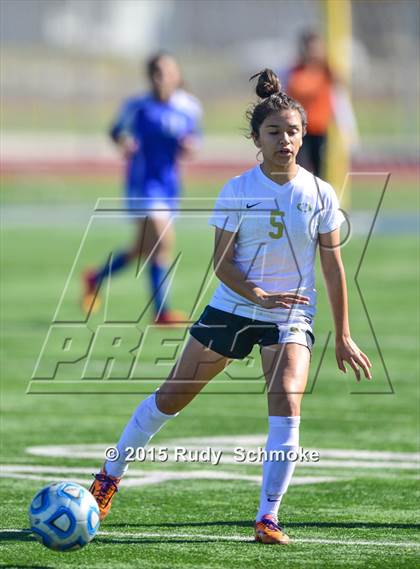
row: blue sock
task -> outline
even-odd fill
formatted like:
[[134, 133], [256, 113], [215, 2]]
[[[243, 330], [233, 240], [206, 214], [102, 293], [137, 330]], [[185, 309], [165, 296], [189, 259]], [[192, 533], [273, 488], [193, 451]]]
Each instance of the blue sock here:
[[101, 282], [111, 274], [120, 270], [129, 262], [129, 258], [128, 254], [124, 252], [119, 252], [121, 253], [112, 254], [110, 258], [104, 266], [99, 270], [97, 272], [95, 276], [95, 280], [97, 284]]
[[165, 266], [161, 265], [155, 261], [151, 261], [149, 268], [150, 281], [152, 290], [153, 300], [156, 316], [167, 310], [166, 303], [166, 299], [168, 287], [168, 282], [164, 281], [167, 274], [167, 269]]

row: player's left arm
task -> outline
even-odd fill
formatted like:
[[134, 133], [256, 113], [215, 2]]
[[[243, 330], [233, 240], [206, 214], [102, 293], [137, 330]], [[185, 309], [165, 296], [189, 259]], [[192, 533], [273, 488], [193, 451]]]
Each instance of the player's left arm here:
[[182, 158], [189, 159], [193, 158], [196, 154], [200, 144], [200, 140], [198, 136], [192, 134], [187, 136], [180, 140], [179, 145], [179, 153]]
[[179, 141], [179, 151], [181, 158], [188, 159], [194, 158], [201, 145], [202, 137], [202, 125], [203, 113], [201, 105], [196, 101], [193, 105], [188, 118], [188, 127], [184, 135]]
[[354, 371], [358, 382], [360, 380], [360, 368], [362, 369], [366, 378], [371, 379], [371, 375], [370, 368], [372, 367], [368, 357], [358, 347], [351, 337], [349, 324], [347, 291], [345, 273], [340, 251], [340, 233], [338, 228], [328, 233], [319, 234], [320, 254], [321, 264], [332, 310], [334, 320], [336, 336], [336, 358], [339, 369], [345, 373], [347, 372], [344, 362], [348, 363]]

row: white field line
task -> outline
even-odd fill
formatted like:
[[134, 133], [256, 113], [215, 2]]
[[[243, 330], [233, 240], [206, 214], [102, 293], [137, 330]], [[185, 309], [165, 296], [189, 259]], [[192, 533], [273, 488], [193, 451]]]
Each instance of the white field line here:
[[[159, 533], [143, 532], [134, 533], [130, 532], [98, 531], [97, 535], [122, 538], [138, 538], [136, 539], [160, 538], [164, 539], [167, 544], [171, 542], [171, 539], [186, 539], [192, 542], [196, 539], [202, 539], [203, 541], [252, 542], [256, 540], [251, 536], [229, 535], [219, 535], [188, 533], [177, 533], [163, 534]], [[299, 543], [307, 543], [331, 545], [356, 546], [390, 547], [413, 548], [420, 548], [420, 542], [376, 541], [378, 540], [352, 540], [334, 539], [312, 538], [292, 538], [290, 544]], [[0, 537], [2, 533], [23, 533], [30, 535], [30, 530], [10, 529], [0, 529]]]
[[[375, 546], [381, 547], [385, 546], [402, 547], [407, 548], [409, 547], [420, 548], [420, 542], [393, 542], [369, 540], [349, 540], [310, 538], [295, 538], [290, 540], [293, 543], [307, 543], [337, 545], [348, 545], [352, 546], [356, 545]], [[231, 536], [223, 536], [202, 534], [180, 533], [174, 533], [170, 532], [170, 538], [188, 538], [192, 539], [197, 538], [205, 540], [218, 541], [233, 541], [254, 542], [253, 537], [235, 535]], [[166, 539], [168, 534], [150, 533], [143, 532], [139, 533], [128, 533], [108, 531], [99, 531], [98, 535], [114, 537], [151, 538], [160, 537]]]
[[[50, 476], [46, 476], [41, 474], [27, 474], [17, 473], [12, 471], [10, 472], [0, 472], [0, 478], [9, 478], [13, 479], [26, 480], [43, 481], [47, 482], [52, 479]], [[83, 485], [88, 483], [88, 478], [83, 478], [75, 477], [71, 476], [71, 481], [76, 482]]]
[[[420, 470], [420, 453], [335, 449], [304, 449], [310, 452], [317, 450], [321, 459], [317, 462], [299, 462], [299, 468], [304, 467], [334, 469], [377, 469]], [[240, 462], [233, 452], [232, 438], [220, 436], [222, 437], [211, 437], [189, 438], [172, 441], [155, 448], [164, 448], [168, 450], [168, 457], [165, 463], [187, 464], [189, 462], [199, 462], [203, 464], [210, 461], [202, 460], [183, 460], [182, 457], [177, 457], [175, 452], [177, 448], [185, 448], [191, 450], [214, 449], [223, 452], [220, 462], [221, 465], [245, 465], [258, 466], [263, 462], [250, 457]], [[37, 456], [72, 458], [85, 458], [103, 460], [106, 445], [53, 445], [30, 447], [26, 449], [26, 453]], [[239, 436], [234, 438], [236, 447], [248, 450], [254, 450], [258, 447], [264, 448], [266, 435], [255, 435], [253, 436]]]
[[[381, 462], [353, 461], [342, 461], [324, 460], [317, 463], [310, 462], [306, 463], [297, 463], [299, 468], [308, 467], [326, 469], [380, 469], [384, 468], [402, 470], [413, 470], [418, 471], [420, 466], [418, 462], [395, 462], [385, 461]], [[232, 457], [225, 457], [220, 460], [220, 465], [239, 465], [255, 466], [257, 467], [262, 465], [262, 461], [244, 461], [240, 463]], [[179, 461], [168, 459], [164, 464], [174, 464], [187, 465], [188, 461], [179, 460]], [[99, 460], [104, 460], [104, 455], [96, 457]]]
[[[217, 469], [211, 470], [166, 471], [168, 470], [154, 471], [149, 470], [141, 471], [130, 471], [124, 481], [124, 488], [143, 486], [162, 483], [168, 481], [191, 480], [196, 479], [245, 481], [257, 484], [261, 484], [261, 475], [250, 475]], [[70, 476], [72, 481], [83, 484], [90, 484], [91, 477], [86, 478], [82, 475], [91, 474], [93, 469], [73, 467], [55, 467], [31, 465], [3, 465], [0, 472], [0, 478], [8, 478], [26, 480], [36, 480], [48, 482], [56, 475]], [[291, 481], [291, 485], [304, 485], [341, 481], [352, 479], [333, 476], [307, 476], [301, 477], [297, 476]]]
[[[230, 471], [213, 471], [191, 470], [187, 472], [175, 471], [135, 471], [131, 470], [124, 479], [124, 488], [136, 487], [172, 481], [201, 479], [212, 480], [231, 480], [246, 481], [261, 484], [261, 475], [243, 475]], [[92, 479], [90, 475], [94, 469], [42, 467], [36, 465], [28, 466], [22, 469], [20, 464], [15, 468], [11, 465], [5, 465], [0, 472], [0, 479], [31, 480], [47, 483], [56, 480], [57, 475], [63, 475], [69, 480], [84, 485], [90, 485]], [[316, 476], [295, 476], [290, 483], [295, 486], [333, 482], [340, 482], [354, 480], [356, 476], [335, 471], [333, 476], [320, 475]], [[390, 479], [400, 478], [401, 474], [380, 473], [373, 478]], [[420, 480], [420, 475], [413, 475], [405, 474], [403, 480]]]
[[[210, 447], [232, 453], [233, 439], [236, 447], [254, 448], [265, 445], [267, 434], [259, 435], [248, 435], [209, 437], [195, 437], [180, 439], [173, 439], [155, 446], [156, 449], [162, 447], [173, 449], [180, 446], [193, 449], [200, 449]], [[420, 460], [420, 452], [404, 452], [338, 449], [308, 449], [304, 449], [310, 451], [316, 450], [322, 458], [352, 459], [410, 461]], [[102, 443], [96, 444], [54, 445], [32, 446], [25, 449], [28, 454], [39, 456], [71, 458], [96, 458], [96, 452], [102, 452], [109, 445]]]

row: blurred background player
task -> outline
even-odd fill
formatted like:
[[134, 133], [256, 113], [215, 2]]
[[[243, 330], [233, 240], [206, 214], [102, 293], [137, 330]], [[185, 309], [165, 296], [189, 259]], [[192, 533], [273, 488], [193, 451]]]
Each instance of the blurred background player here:
[[124, 101], [117, 117], [110, 130], [110, 135], [126, 160], [125, 187], [128, 210], [135, 214], [136, 234], [133, 243], [123, 251], [112, 253], [104, 264], [97, 269], [87, 271], [84, 276], [83, 309], [87, 312], [98, 307], [97, 291], [105, 278], [122, 269], [141, 256], [148, 259], [148, 269], [156, 323], [169, 324], [183, 319], [182, 313], [169, 309], [165, 281], [170, 260], [174, 238], [171, 213], [177, 205], [180, 191], [179, 159], [193, 155], [196, 146], [201, 116], [201, 106], [198, 100], [181, 88], [182, 78], [179, 66], [175, 58], [167, 52], [159, 52], [148, 61], [147, 70], [151, 91], [145, 95], [132, 97]]
[[308, 121], [307, 132], [297, 158], [298, 163], [318, 176], [325, 176], [325, 150], [329, 126], [334, 119], [337, 123], [341, 132], [354, 142], [357, 137], [355, 118], [347, 91], [328, 63], [324, 41], [316, 31], [305, 31], [300, 37], [298, 42], [299, 58], [295, 66], [290, 69], [286, 81], [286, 92], [293, 98], [300, 102], [306, 112]]

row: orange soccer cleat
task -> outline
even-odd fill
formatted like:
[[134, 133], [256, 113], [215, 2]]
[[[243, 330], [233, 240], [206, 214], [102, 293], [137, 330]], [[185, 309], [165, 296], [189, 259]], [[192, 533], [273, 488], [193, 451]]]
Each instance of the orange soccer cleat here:
[[261, 520], [255, 523], [255, 540], [264, 544], [288, 544], [290, 540], [288, 535], [284, 533], [283, 529], [278, 525], [273, 516], [269, 515], [264, 515]]
[[163, 310], [155, 319], [155, 324], [163, 326], [173, 326], [180, 325], [189, 321], [187, 315], [181, 311], [173, 310]]
[[85, 314], [95, 313], [99, 310], [101, 303], [99, 296], [98, 288], [96, 280], [94, 271], [88, 269], [83, 275], [83, 292], [81, 302], [81, 308]]
[[121, 479], [106, 474], [104, 466], [98, 474], [94, 475], [95, 479], [88, 491], [94, 496], [94, 497], [99, 507], [100, 515], [100, 520], [102, 520], [108, 515], [111, 508], [111, 504], [113, 497], [118, 490], [118, 485]]

